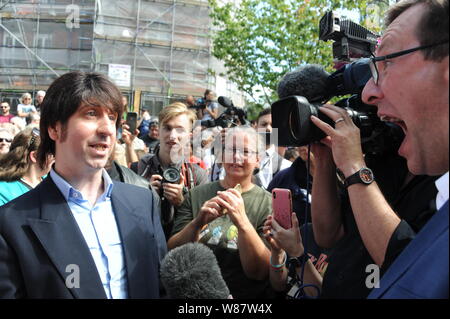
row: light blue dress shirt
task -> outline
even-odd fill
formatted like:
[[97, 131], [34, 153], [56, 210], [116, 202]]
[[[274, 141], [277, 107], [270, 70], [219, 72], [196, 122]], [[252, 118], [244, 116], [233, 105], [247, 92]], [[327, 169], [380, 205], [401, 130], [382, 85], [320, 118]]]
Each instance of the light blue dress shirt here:
[[[122, 299], [127, 298], [127, 281], [125, 264], [121, 240], [111, 201], [111, 196], [113, 185], [111, 179], [104, 169], [102, 172], [105, 190], [93, 207], [84, 197], [82, 193], [74, 188], [52, 169], [50, 175], [52, 179], [65, 198], [87, 244], [94, 261], [108, 299]], [[81, 272], [80, 276], [84, 276]]]

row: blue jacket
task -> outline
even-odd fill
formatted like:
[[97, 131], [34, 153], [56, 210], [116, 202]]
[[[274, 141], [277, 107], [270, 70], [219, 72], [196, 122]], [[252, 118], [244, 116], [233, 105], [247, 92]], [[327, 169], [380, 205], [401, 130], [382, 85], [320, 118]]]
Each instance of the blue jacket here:
[[371, 299], [381, 298], [388, 299], [411, 299], [415, 298], [440, 299], [449, 297], [449, 200], [444, 205], [431, 219], [397, 258], [384, 275], [380, 282], [380, 288], [374, 288], [368, 298]]

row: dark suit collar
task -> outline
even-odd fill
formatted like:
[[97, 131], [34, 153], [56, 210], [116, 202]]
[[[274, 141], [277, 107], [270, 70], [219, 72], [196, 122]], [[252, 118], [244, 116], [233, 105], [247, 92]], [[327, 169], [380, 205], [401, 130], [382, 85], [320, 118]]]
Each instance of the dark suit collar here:
[[59, 190], [53, 182], [51, 178], [47, 177], [35, 190], [38, 191], [41, 205], [40, 210], [40, 219], [29, 219], [30, 226], [33, 231], [61, 276], [61, 280], [65, 281], [68, 276], [75, 273], [69, 270], [72, 264], [78, 266], [80, 273], [80, 284], [79, 288], [68, 288], [75, 298], [106, 298], [106, 296], [94, 261], [82, 234], [73, 216], [67, 203]]

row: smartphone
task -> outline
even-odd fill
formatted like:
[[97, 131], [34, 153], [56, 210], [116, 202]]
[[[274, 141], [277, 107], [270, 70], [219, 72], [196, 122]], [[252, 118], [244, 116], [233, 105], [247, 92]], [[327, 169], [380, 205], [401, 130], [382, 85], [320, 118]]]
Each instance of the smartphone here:
[[276, 188], [272, 190], [272, 202], [273, 214], [274, 218], [278, 223], [281, 226], [286, 229], [292, 228], [291, 216], [292, 212], [292, 200], [291, 191], [288, 189]]
[[128, 125], [130, 133], [133, 134], [135, 133], [137, 126], [137, 116], [138, 116], [136, 112], [128, 112], [126, 118], [126, 124]]

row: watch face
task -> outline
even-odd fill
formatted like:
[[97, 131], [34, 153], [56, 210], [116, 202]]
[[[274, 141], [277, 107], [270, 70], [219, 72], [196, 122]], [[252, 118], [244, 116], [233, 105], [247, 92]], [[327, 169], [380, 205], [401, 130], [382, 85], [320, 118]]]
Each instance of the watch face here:
[[367, 184], [368, 184], [372, 183], [373, 179], [373, 174], [371, 170], [367, 168], [362, 168], [359, 173], [361, 181]]

